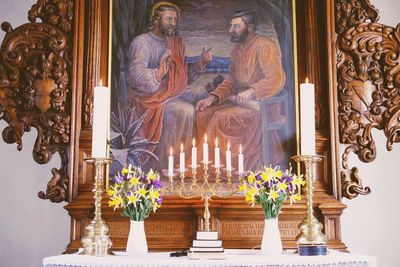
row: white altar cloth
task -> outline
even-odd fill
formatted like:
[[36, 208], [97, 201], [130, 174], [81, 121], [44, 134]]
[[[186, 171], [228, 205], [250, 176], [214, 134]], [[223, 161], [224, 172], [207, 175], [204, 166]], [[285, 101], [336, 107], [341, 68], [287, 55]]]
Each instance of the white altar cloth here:
[[263, 256], [259, 250], [239, 250], [225, 249], [226, 260], [191, 260], [186, 257], [169, 257], [169, 253], [165, 252], [149, 253], [143, 257], [131, 257], [119, 254], [118, 256], [97, 257], [93, 256], [71, 254], [48, 257], [43, 259], [43, 263], [44, 267], [139, 267], [167, 267], [171, 266], [178, 267], [220, 267], [224, 266], [235, 267], [243, 266], [260, 267], [377, 267], [375, 256], [359, 255], [334, 251], [330, 250], [326, 256], [300, 256], [296, 254], [287, 253], [277, 256]]

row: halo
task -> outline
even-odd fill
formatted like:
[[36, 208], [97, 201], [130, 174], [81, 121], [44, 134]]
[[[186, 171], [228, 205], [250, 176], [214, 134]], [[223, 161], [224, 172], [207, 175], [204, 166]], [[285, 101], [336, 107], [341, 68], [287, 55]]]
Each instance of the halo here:
[[166, 1], [161, 1], [153, 5], [151, 12], [151, 18], [153, 18], [154, 14], [156, 9], [163, 5], [170, 6], [174, 8], [178, 11], [179, 14], [180, 12], [180, 10], [178, 6], [170, 2]]

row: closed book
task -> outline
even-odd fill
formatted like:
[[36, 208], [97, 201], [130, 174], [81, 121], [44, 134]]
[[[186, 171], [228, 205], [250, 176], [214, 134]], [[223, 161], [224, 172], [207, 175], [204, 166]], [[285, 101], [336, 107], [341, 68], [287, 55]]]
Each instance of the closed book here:
[[224, 252], [224, 248], [222, 247], [192, 247], [188, 250], [191, 252], [201, 252], [199, 253], [206, 252]]
[[197, 231], [196, 234], [196, 239], [199, 240], [218, 240], [218, 232], [216, 231]]
[[193, 240], [193, 247], [221, 247], [222, 245], [222, 241], [220, 240]]

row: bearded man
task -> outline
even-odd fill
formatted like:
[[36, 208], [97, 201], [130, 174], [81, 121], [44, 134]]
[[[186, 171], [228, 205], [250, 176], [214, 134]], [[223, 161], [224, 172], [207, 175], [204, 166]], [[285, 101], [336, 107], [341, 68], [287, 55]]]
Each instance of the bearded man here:
[[144, 137], [157, 144], [154, 152], [161, 164], [158, 168], [166, 168], [167, 158], [171, 146], [177, 151], [181, 142], [185, 147], [189, 149], [192, 139], [195, 112], [194, 108], [198, 100], [208, 96], [206, 90], [195, 89], [187, 90], [187, 85], [197, 79], [206, 66], [212, 59], [212, 54], [204, 49], [198, 62], [191, 64], [185, 64], [185, 49], [182, 39], [178, 36], [177, 25], [179, 20], [180, 10], [175, 4], [163, 1], [155, 4], [152, 9], [151, 22], [148, 32], [135, 37], [132, 41], [129, 51], [130, 64], [129, 69], [129, 79], [131, 87], [130, 100], [140, 115], [147, 111], [149, 112], [141, 129]]
[[[199, 136], [207, 135], [222, 140], [222, 148], [229, 141], [234, 151], [238, 151], [239, 143], [243, 146], [245, 157], [245, 168], [250, 170], [260, 168], [263, 164], [262, 142], [263, 134], [261, 127], [261, 113], [245, 106], [249, 100], [259, 100], [273, 96], [280, 92], [285, 82], [285, 74], [282, 68], [280, 50], [273, 40], [259, 35], [255, 32], [257, 24], [255, 14], [248, 11], [239, 11], [232, 17], [230, 31], [231, 41], [236, 43], [231, 53], [229, 69], [229, 73], [222, 83], [211, 93], [209, 97], [198, 102], [196, 107], [198, 111], [196, 120]], [[268, 136], [274, 145], [268, 148], [268, 152], [274, 164], [279, 163], [283, 157], [283, 151], [277, 131], [272, 131]], [[270, 108], [269, 114], [262, 114], [267, 116], [278, 117]], [[235, 96], [239, 105], [229, 100], [230, 96]]]

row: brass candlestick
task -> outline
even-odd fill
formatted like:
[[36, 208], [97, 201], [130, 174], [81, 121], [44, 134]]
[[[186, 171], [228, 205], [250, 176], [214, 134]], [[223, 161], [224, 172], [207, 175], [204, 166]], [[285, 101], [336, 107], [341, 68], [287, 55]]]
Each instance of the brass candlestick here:
[[313, 172], [315, 163], [322, 161], [323, 157], [315, 155], [298, 155], [291, 157], [297, 162], [303, 162], [305, 169], [306, 190], [307, 200], [307, 215], [299, 226], [301, 233], [297, 237], [297, 243], [300, 255], [326, 255], [327, 250], [326, 239], [325, 235], [322, 232], [323, 226], [315, 217], [313, 213]]
[[103, 175], [105, 167], [113, 161], [111, 159], [103, 158], [90, 158], [85, 160], [86, 162], [95, 166], [94, 187], [93, 191], [94, 193], [94, 204], [95, 208], [94, 215], [94, 219], [90, 223], [85, 229], [85, 235], [81, 240], [83, 244], [84, 250], [83, 254], [90, 255], [94, 255], [103, 256], [106, 254], [112, 243], [110, 238], [108, 234], [109, 227], [101, 217], [101, 205], [103, 189]]

